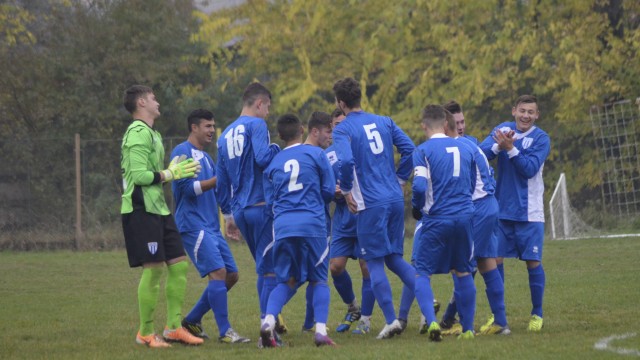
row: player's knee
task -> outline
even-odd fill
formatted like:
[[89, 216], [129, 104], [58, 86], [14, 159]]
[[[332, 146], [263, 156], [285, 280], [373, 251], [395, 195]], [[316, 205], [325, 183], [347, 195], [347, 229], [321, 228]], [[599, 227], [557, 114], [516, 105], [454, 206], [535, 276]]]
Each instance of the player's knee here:
[[229, 290], [237, 283], [239, 279], [239, 275], [238, 272], [233, 272], [231, 273], [227, 273], [226, 276], [225, 285], [226, 283], [227, 290]]
[[221, 268], [213, 271], [208, 274], [209, 279], [212, 280], [222, 280], [226, 282], [227, 273], [225, 268]]

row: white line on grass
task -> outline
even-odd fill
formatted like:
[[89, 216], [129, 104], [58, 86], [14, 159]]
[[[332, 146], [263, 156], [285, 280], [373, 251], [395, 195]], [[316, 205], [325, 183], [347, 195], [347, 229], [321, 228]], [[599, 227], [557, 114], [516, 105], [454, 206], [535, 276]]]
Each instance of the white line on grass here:
[[636, 336], [636, 333], [628, 333], [620, 335], [613, 335], [609, 337], [604, 338], [595, 343], [594, 348], [598, 350], [602, 350], [614, 352], [623, 355], [629, 355], [640, 356], [640, 350], [636, 349], [630, 349], [615, 347], [610, 346], [610, 343], [615, 340], [621, 340]]

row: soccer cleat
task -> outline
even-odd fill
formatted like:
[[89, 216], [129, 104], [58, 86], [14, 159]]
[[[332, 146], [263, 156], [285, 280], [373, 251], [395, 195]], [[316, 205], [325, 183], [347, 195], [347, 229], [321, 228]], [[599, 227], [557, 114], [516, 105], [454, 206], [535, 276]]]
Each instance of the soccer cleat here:
[[308, 328], [303, 325], [302, 328], [302, 332], [305, 333], [311, 333], [311, 332], [315, 333], [315, 324], [313, 325], [312, 326]]
[[336, 332], [345, 332], [349, 330], [352, 323], [359, 320], [361, 316], [361, 312], [360, 307], [357, 307], [356, 309], [350, 310], [346, 313], [345, 317], [341, 324], [336, 328]]
[[326, 335], [323, 335], [319, 333], [315, 333], [314, 340], [315, 345], [319, 347], [324, 345], [331, 346], [336, 346], [335, 342]]
[[250, 342], [250, 339], [245, 337], [240, 336], [236, 331], [231, 328], [229, 328], [225, 333], [225, 335], [219, 337], [218, 341], [222, 343], [234, 344], [235, 343], [246, 343]]
[[462, 332], [462, 325], [459, 323], [454, 323], [449, 329], [445, 330], [442, 331], [442, 335], [460, 335]]
[[532, 315], [528, 326], [528, 331], [539, 332], [543, 327], [543, 318], [537, 315]]
[[406, 329], [408, 324], [406, 319], [398, 318], [399, 323], [400, 322], [402, 330], [403, 332]]
[[434, 321], [429, 325], [427, 332], [430, 340], [436, 342], [442, 341], [442, 335], [440, 327], [438, 323]]
[[480, 327], [480, 333], [484, 333], [487, 329], [493, 325], [494, 321], [494, 316], [493, 314], [488, 318], [487, 322]]
[[285, 323], [284, 320], [283, 316], [280, 314], [278, 314], [276, 318], [275, 332], [281, 335], [287, 333], [288, 329], [288, 328]]
[[194, 323], [190, 322], [185, 319], [183, 319], [181, 323], [182, 327], [183, 327], [193, 335], [200, 338], [205, 339], [209, 339], [209, 337], [204, 330], [201, 324], [202, 323]]
[[364, 335], [370, 332], [370, 324], [363, 321], [359, 321], [358, 325], [356, 327], [352, 332], [354, 334], [360, 335]]
[[273, 348], [278, 347], [278, 345], [275, 338], [275, 334], [274, 329], [270, 328], [268, 323], [266, 323], [262, 325], [260, 332], [260, 338], [259, 347], [266, 348]]
[[441, 305], [436, 299], [433, 300], [434, 310], [435, 314], [437, 315], [440, 309]]
[[376, 339], [380, 340], [381, 339], [388, 339], [394, 336], [394, 335], [401, 334], [402, 330], [402, 327], [399, 321], [396, 319], [390, 324], [386, 324], [382, 330], [377, 336]]
[[420, 319], [420, 323], [419, 328], [420, 328], [419, 333], [422, 334], [426, 334], [428, 331], [428, 324], [426, 323], [426, 319], [424, 315], [421, 315]]
[[443, 318], [439, 325], [440, 326], [442, 330], [446, 330], [451, 329], [452, 326], [457, 323], [457, 319], [454, 318], [450, 319], [445, 319]]
[[187, 329], [181, 326], [180, 328], [173, 330], [168, 329], [168, 327], [164, 329], [163, 336], [167, 342], [180, 342], [189, 345], [198, 345], [203, 344], [204, 340], [191, 334]]
[[499, 325], [495, 323], [494, 323], [483, 331], [481, 331], [482, 336], [483, 335], [510, 335], [511, 331], [508, 325], [503, 326], [505, 327]]
[[147, 346], [151, 348], [165, 348], [172, 346], [159, 336], [155, 334], [151, 334], [146, 336], [141, 336], [139, 331], [136, 336], [136, 343]]
[[471, 340], [475, 338], [475, 335], [473, 331], [471, 330], [469, 330], [465, 332], [458, 335], [457, 339], [460, 340]]

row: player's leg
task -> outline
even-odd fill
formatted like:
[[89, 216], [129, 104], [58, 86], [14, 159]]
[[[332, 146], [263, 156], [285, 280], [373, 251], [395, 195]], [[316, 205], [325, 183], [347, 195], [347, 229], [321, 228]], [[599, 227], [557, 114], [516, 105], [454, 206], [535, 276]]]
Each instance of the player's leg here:
[[518, 227], [519, 243], [519, 249], [521, 253], [520, 259], [525, 260], [527, 266], [532, 305], [531, 318], [529, 323], [528, 330], [533, 331], [540, 331], [543, 326], [543, 301], [546, 279], [545, 272], [542, 263], [543, 244], [544, 234], [544, 223], [540, 222], [524, 222], [516, 225]]
[[375, 297], [373, 293], [369, 271], [367, 267], [365, 259], [359, 258], [359, 263], [362, 274], [362, 280], [361, 297], [362, 301], [361, 308], [361, 316], [357, 326], [352, 332], [361, 335], [367, 334], [370, 330], [370, 320], [375, 304]]
[[351, 277], [346, 268], [348, 258], [353, 256], [354, 242], [358, 242], [355, 238], [335, 236], [332, 240], [330, 250], [330, 256], [329, 267], [336, 290], [343, 301], [347, 306], [347, 312], [343, 321], [336, 329], [337, 332], [343, 332], [348, 331], [352, 323], [359, 320], [361, 315], [361, 310], [354, 293], [352, 281]]
[[455, 222], [454, 232], [450, 240], [454, 245], [453, 258], [454, 272], [458, 279], [454, 284], [454, 292], [462, 326], [462, 338], [468, 338], [469, 334], [473, 335], [474, 329], [474, 320], [476, 300], [476, 289], [473, 277], [471, 273], [473, 270], [473, 265], [470, 259], [472, 258], [474, 245], [472, 235], [470, 218], [458, 218]]
[[315, 326], [314, 342], [316, 346], [322, 346], [324, 345], [335, 346], [335, 343], [328, 337], [326, 324], [328, 320], [330, 297], [330, 290], [327, 283], [329, 260], [328, 262], [329, 244], [329, 240], [320, 237], [316, 238], [308, 238], [303, 247], [303, 258], [307, 260], [302, 270], [301, 276], [302, 280], [308, 280], [313, 287], [313, 302]]

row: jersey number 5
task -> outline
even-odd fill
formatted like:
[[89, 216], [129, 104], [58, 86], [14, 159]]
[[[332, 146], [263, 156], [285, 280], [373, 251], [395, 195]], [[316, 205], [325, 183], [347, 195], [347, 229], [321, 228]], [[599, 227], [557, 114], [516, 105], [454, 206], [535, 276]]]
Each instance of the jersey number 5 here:
[[233, 159], [242, 155], [244, 144], [244, 135], [245, 129], [244, 125], [239, 125], [234, 128], [229, 130], [225, 136], [227, 146], [227, 150], [229, 159]]
[[453, 171], [453, 176], [455, 177], [459, 177], [460, 173], [460, 153], [458, 147], [447, 147], [446, 149], [447, 153], [451, 153], [453, 156], [453, 166], [454, 164]]
[[376, 124], [374, 122], [373, 124], [363, 125], [364, 129], [369, 140], [369, 144], [373, 154], [379, 154], [383, 152], [384, 148], [380, 133], [376, 128]]
[[291, 174], [289, 182], [288, 187], [289, 192], [291, 192], [303, 189], [303, 184], [297, 183], [300, 168], [297, 160], [292, 159], [285, 162], [284, 167], [284, 171]]

